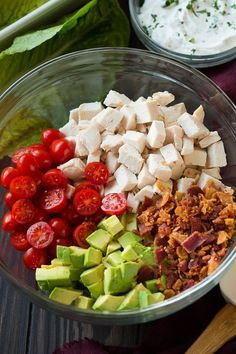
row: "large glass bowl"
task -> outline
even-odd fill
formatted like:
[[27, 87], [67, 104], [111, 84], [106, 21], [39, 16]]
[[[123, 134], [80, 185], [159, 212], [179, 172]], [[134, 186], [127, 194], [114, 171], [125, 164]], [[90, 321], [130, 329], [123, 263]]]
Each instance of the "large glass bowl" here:
[[[228, 97], [206, 77], [196, 70], [167, 58], [141, 50], [116, 48], [106, 48], [81, 51], [60, 57], [38, 67], [21, 78], [6, 91], [0, 98], [0, 112], [1, 124], [4, 124], [22, 110], [28, 110], [28, 116], [40, 116], [55, 122], [58, 127], [68, 119], [68, 113], [70, 109], [77, 107], [80, 103], [103, 99], [109, 89], [114, 89], [124, 93], [132, 99], [136, 99], [140, 96], [147, 96], [156, 91], [168, 90], [176, 95], [176, 102], [185, 102], [189, 112], [194, 111], [201, 103], [204, 107], [206, 112], [206, 123], [209, 128], [219, 132], [224, 142], [228, 160], [228, 166], [222, 170], [224, 183], [236, 187], [236, 112], [235, 107]], [[213, 274], [185, 292], [163, 302], [144, 309], [124, 312], [103, 313], [99, 312], [78, 310], [70, 306], [62, 305], [51, 300], [37, 289], [34, 279], [34, 273], [24, 267], [21, 259], [22, 254], [14, 250], [9, 243], [9, 237], [1, 229], [0, 234], [0, 272], [20, 290], [24, 292], [31, 300], [39, 305], [60, 315], [73, 319], [96, 324], [107, 324], [119, 325], [139, 323], [161, 318], [177, 311], [192, 303], [202, 296], [218, 283], [221, 277], [233, 260], [236, 254], [236, 247], [234, 242], [228, 254]], [[1, 168], [9, 162], [6, 158], [1, 163]], [[4, 211], [3, 203], [1, 203], [1, 216]], [[3, 190], [1, 190], [1, 200], [3, 200]]]

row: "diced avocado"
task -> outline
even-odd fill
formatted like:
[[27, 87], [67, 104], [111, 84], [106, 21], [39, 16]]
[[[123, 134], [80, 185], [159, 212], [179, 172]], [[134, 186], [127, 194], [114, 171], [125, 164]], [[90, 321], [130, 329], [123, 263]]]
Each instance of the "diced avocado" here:
[[78, 307], [76, 308], [85, 309], [92, 309], [92, 306], [94, 302], [94, 300], [88, 297], [84, 296], [81, 296], [75, 300], [75, 302], [74, 306]]
[[91, 267], [98, 265], [102, 262], [102, 252], [99, 250], [92, 247], [89, 247], [86, 252], [84, 258], [84, 267], [88, 268]]
[[124, 296], [119, 296], [105, 295], [101, 295], [96, 301], [93, 306], [94, 311], [95, 310], [108, 311], [113, 311], [117, 310], [123, 301], [124, 300]]
[[41, 268], [46, 269], [51, 269], [57, 267], [55, 265], [51, 264], [47, 265], [41, 265]]
[[136, 250], [134, 250], [132, 245], [127, 245], [129, 246], [125, 247], [124, 251], [122, 253], [122, 257], [124, 261], [134, 261], [138, 259], [139, 257], [139, 255], [134, 251]]
[[165, 298], [165, 297], [162, 293], [158, 292], [157, 293], [149, 294], [148, 297], [148, 301], [149, 305], [154, 304], [160, 302], [162, 302]]
[[146, 251], [140, 256], [141, 261], [142, 260], [144, 264], [149, 265], [154, 265], [156, 264], [153, 250], [151, 247], [147, 247]]
[[140, 241], [142, 240], [141, 237], [134, 233], [129, 231], [129, 232], [124, 233], [121, 237], [118, 238], [118, 242], [120, 243], [123, 248], [126, 248], [127, 246]]
[[157, 279], [153, 279], [151, 280], [147, 280], [145, 283], [146, 288], [148, 289], [153, 293], [155, 293], [157, 290]]
[[132, 231], [137, 230], [137, 219], [136, 214], [130, 213], [126, 213], [126, 230], [128, 231]]
[[88, 236], [86, 240], [90, 245], [91, 246], [95, 248], [100, 250], [105, 253], [108, 244], [111, 240], [112, 238], [111, 234], [107, 232], [108, 231], [102, 229], [98, 229]]
[[108, 232], [113, 236], [114, 236], [124, 229], [124, 227], [116, 215], [113, 215], [111, 216], [99, 223], [99, 228], [103, 229]]
[[157, 279], [157, 289], [161, 291], [164, 291], [166, 289], [167, 281], [167, 276], [164, 274], [162, 274], [160, 278]]
[[151, 247], [147, 247], [142, 244], [138, 242], [137, 242], [132, 245], [133, 247], [133, 248], [138, 255], [140, 255], [144, 254], [145, 251], [149, 248]]
[[109, 217], [107, 216], [106, 216], [97, 224], [97, 228], [104, 228], [102, 226], [104, 221]]
[[49, 269], [39, 268], [36, 269], [36, 281], [47, 281], [49, 289], [51, 289], [57, 286], [72, 286], [71, 275], [70, 269], [69, 266], [60, 266]]
[[83, 268], [84, 264], [84, 257], [87, 251], [87, 249], [85, 249], [75, 246], [70, 246], [69, 248], [71, 253], [70, 254], [71, 264], [76, 268]]
[[112, 241], [108, 244], [107, 249], [107, 250], [106, 254], [109, 255], [109, 254], [118, 250], [122, 247], [121, 246], [118, 242], [114, 241]]
[[104, 274], [104, 266], [105, 265], [101, 264], [97, 266], [84, 271], [83, 272], [80, 277], [81, 282], [86, 286], [88, 286], [94, 283], [96, 283], [102, 280], [103, 280]]
[[49, 290], [48, 283], [47, 281], [42, 281], [38, 280], [37, 283], [39, 287], [42, 291], [48, 291]]
[[72, 281], [78, 281], [80, 280], [80, 276], [83, 270], [82, 268], [74, 268], [72, 265], [70, 268], [70, 272], [71, 276], [70, 277]]
[[149, 295], [152, 295], [150, 294], [149, 294], [145, 291], [140, 291], [139, 294], [139, 306], [140, 308], [144, 308], [148, 306], [149, 304], [148, 299], [149, 301]]
[[116, 266], [117, 266], [123, 262], [122, 254], [120, 250], [117, 251], [112, 253], [108, 256], [106, 257], [106, 261], [110, 264], [115, 267]]
[[120, 223], [123, 225], [124, 230], [126, 230], [127, 215], [127, 213], [123, 213], [125, 214], [122, 214], [119, 218]]
[[57, 258], [55, 258], [51, 260], [51, 264], [55, 266], [62, 266], [63, 264], [63, 262]]
[[122, 263], [120, 266], [122, 278], [129, 281], [132, 281], [137, 274], [141, 266], [139, 263], [129, 261], [129, 262]]
[[55, 301], [68, 305], [72, 304], [72, 303], [82, 295], [82, 291], [64, 289], [64, 288], [55, 287], [49, 296], [49, 298], [54, 300]]
[[70, 253], [71, 251], [69, 247], [58, 245], [57, 248], [57, 257], [61, 262], [62, 260], [63, 265], [70, 265], [71, 263], [70, 257]]
[[87, 287], [89, 291], [91, 296], [93, 299], [97, 299], [99, 296], [104, 294], [104, 285], [103, 280], [100, 281], [95, 283], [91, 285], [90, 285]]
[[127, 294], [126, 293], [125, 298], [124, 300], [118, 309], [118, 310], [122, 310], [133, 309], [139, 307], [139, 292], [142, 291], [146, 291], [147, 293], [151, 293], [142, 285], [144, 284], [141, 283], [139, 284]]

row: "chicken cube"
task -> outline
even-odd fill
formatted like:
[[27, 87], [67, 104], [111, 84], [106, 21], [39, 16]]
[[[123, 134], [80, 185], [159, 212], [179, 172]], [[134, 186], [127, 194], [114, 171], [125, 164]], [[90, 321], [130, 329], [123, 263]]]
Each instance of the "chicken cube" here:
[[185, 168], [185, 165], [183, 160], [181, 156], [180, 155], [180, 159], [170, 164], [170, 165], [172, 172], [171, 177], [174, 181], [175, 180], [179, 179], [182, 175]]
[[71, 199], [74, 194], [75, 190], [75, 187], [72, 185], [68, 184], [66, 190], [66, 197], [69, 199]]
[[78, 134], [79, 136], [80, 134], [81, 141], [89, 153], [93, 153], [100, 148], [101, 141], [101, 137], [98, 129], [96, 125], [92, 125], [92, 124], [86, 129], [85, 129]]
[[147, 135], [147, 141], [148, 145], [152, 148], [158, 148], [162, 147], [166, 138], [166, 132], [164, 124], [162, 121], [153, 121]]
[[222, 141], [219, 141], [209, 146], [207, 150], [208, 152], [208, 167], [212, 168], [213, 167], [223, 167], [227, 165], [227, 163], [225, 151], [224, 146]]
[[75, 152], [74, 153], [75, 157], [83, 157], [88, 156], [89, 153], [87, 149], [84, 145], [81, 138], [81, 134], [78, 134], [76, 138]]
[[179, 160], [183, 160], [182, 159], [179, 153], [173, 144], [168, 144], [160, 148], [160, 151], [163, 157], [168, 165]]
[[87, 164], [93, 162], [100, 162], [101, 153], [101, 149], [96, 150], [95, 152], [91, 153], [90, 152], [87, 158]]
[[140, 171], [142, 167], [143, 163], [143, 159], [141, 155], [137, 149], [130, 145], [126, 144], [122, 145], [119, 150], [119, 155], [118, 162], [124, 164], [129, 170], [135, 174], [138, 174]]
[[180, 178], [177, 183], [177, 191], [181, 193], [186, 193], [190, 186], [195, 183], [195, 179], [194, 178], [182, 177], [184, 178]]
[[164, 122], [166, 127], [171, 125], [176, 124], [177, 120], [182, 114], [186, 112], [186, 108], [183, 102], [175, 105], [166, 107], [167, 106], [162, 106], [160, 107], [163, 115], [164, 117]]
[[117, 135], [107, 135], [103, 140], [101, 146], [102, 149], [106, 151], [110, 151], [117, 152], [123, 143], [123, 136], [119, 134], [115, 134]]
[[63, 164], [58, 166], [58, 169], [62, 170], [62, 171], [66, 177], [76, 182], [77, 181], [78, 181], [84, 177], [84, 173], [85, 165], [81, 159], [79, 158], [74, 158], [70, 160]]
[[75, 120], [73, 121], [78, 122], [79, 119], [78, 108], [77, 108], [70, 110], [69, 119], [69, 121], [71, 120]]
[[78, 126], [79, 130], [83, 130], [87, 128], [91, 125], [91, 121], [87, 120], [82, 120], [78, 122]]
[[134, 131], [128, 131], [124, 134], [123, 138], [125, 143], [130, 145], [134, 147], [141, 153], [142, 153], [145, 147], [146, 143], [146, 135], [142, 133]]
[[209, 134], [209, 130], [199, 121], [194, 118], [193, 116], [188, 113], [184, 113], [179, 117], [177, 121], [178, 123], [183, 129], [185, 133], [188, 137], [193, 139], [198, 138], [200, 139], [208, 135]]
[[106, 158], [106, 165], [108, 169], [110, 174], [114, 174], [114, 173], [118, 167], [119, 165], [118, 158], [118, 154], [117, 154], [113, 152], [108, 152]]
[[154, 100], [150, 101], [145, 100], [144, 102], [137, 102], [132, 103], [132, 107], [134, 110], [136, 114], [136, 119], [138, 124], [142, 124], [152, 122], [152, 121], [157, 119], [157, 105], [155, 101]]
[[193, 165], [198, 166], [202, 166], [202, 167], [206, 166], [207, 156], [207, 155], [206, 151], [198, 148], [195, 148], [193, 152], [194, 153], [189, 154], [184, 156], [184, 160], [185, 164], [189, 166]]
[[183, 138], [184, 132], [183, 134], [183, 129], [177, 125], [173, 125], [166, 128], [166, 137], [165, 144], [173, 143], [176, 149], [179, 151], [182, 149], [183, 142]]
[[175, 100], [175, 96], [167, 91], [163, 91], [165, 92], [157, 92], [153, 93], [152, 98], [156, 101], [158, 105], [163, 106], [167, 106], [167, 105]]
[[79, 128], [77, 122], [75, 120], [71, 120], [67, 122], [64, 126], [59, 129], [59, 131], [65, 135], [66, 136], [76, 136], [78, 134], [79, 130]]
[[203, 172], [217, 179], [221, 180], [222, 178], [220, 174], [220, 168], [218, 167], [214, 168], [206, 169], [202, 169], [202, 173]]
[[123, 118], [121, 123], [125, 130], [135, 130], [136, 128], [136, 115], [134, 109], [131, 107], [133, 106], [124, 105], [120, 110], [120, 111], [123, 115]]
[[114, 175], [119, 186], [122, 192], [125, 191], [131, 191], [137, 184], [137, 178], [134, 173], [133, 173], [127, 168], [123, 165], [120, 165], [116, 171], [115, 171]]
[[138, 209], [140, 202], [136, 199], [135, 198], [134, 194], [130, 192], [129, 194], [128, 192], [127, 201], [127, 205], [128, 209], [131, 209], [129, 210], [133, 213], [136, 213]]
[[188, 167], [184, 170], [183, 175], [185, 177], [193, 178], [196, 182], [198, 180], [201, 173], [200, 171], [194, 168]]
[[116, 91], [112, 90], [110, 90], [107, 95], [103, 103], [107, 106], [117, 108], [117, 107], [121, 107], [130, 103], [131, 101], [127, 96]]
[[110, 107], [106, 107], [108, 108], [104, 109], [93, 118], [103, 129], [113, 133], [117, 130], [122, 120], [123, 116], [123, 114], [118, 110], [114, 109]]
[[203, 123], [205, 115], [205, 113], [202, 105], [200, 105], [193, 113], [193, 117], [200, 122]]
[[141, 202], [143, 202], [145, 198], [151, 199], [153, 197], [154, 193], [152, 186], [146, 186], [140, 190], [135, 196], [135, 199]]
[[167, 181], [171, 178], [171, 176], [172, 172], [170, 167], [166, 164], [161, 154], [159, 152], [155, 154], [150, 154], [147, 159], [147, 165], [149, 173], [159, 179], [166, 182]]
[[83, 103], [79, 105], [78, 112], [79, 120], [90, 120], [103, 110], [103, 105], [100, 103], [102, 102], [92, 102], [88, 103]]
[[192, 153], [193, 153], [194, 149], [194, 140], [189, 138], [185, 136], [183, 138], [183, 144], [181, 152], [181, 155], [188, 155]]
[[105, 185], [104, 194], [105, 195], [112, 193], [118, 193], [122, 192], [122, 188], [121, 187], [117, 182], [118, 181], [114, 180], [110, 182]]
[[213, 131], [211, 132], [210, 133], [210, 134], [201, 140], [199, 141], [199, 145], [201, 148], [205, 148], [218, 141], [222, 139], [221, 138], [218, 133], [217, 131]]
[[166, 193], [171, 193], [173, 188], [173, 181], [171, 179], [166, 182], [164, 182], [158, 179], [155, 183], [154, 182], [153, 189], [154, 193], [159, 193], [157, 194], [164, 195]]
[[210, 181], [213, 182], [216, 188], [221, 188], [223, 187], [223, 183], [217, 179], [203, 172], [202, 172], [198, 181], [198, 186], [203, 190], [205, 189]]
[[138, 185], [137, 185], [139, 189], [141, 189], [145, 186], [148, 185], [152, 185], [156, 180], [156, 178], [149, 173], [148, 169], [146, 164], [144, 164], [138, 176]]

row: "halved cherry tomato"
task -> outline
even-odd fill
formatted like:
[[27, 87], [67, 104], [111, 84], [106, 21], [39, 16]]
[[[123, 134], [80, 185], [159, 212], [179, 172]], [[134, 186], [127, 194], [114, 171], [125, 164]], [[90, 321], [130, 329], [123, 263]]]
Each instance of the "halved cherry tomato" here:
[[51, 169], [47, 171], [42, 177], [43, 186], [47, 189], [60, 188], [66, 188], [68, 183], [68, 181], [66, 177], [63, 172], [59, 169]]
[[1, 183], [4, 188], [9, 188], [10, 183], [14, 178], [19, 176], [19, 173], [15, 168], [11, 167], [8, 167], [4, 168], [1, 174]]
[[12, 154], [12, 159], [11, 159], [13, 164], [16, 165], [17, 165], [17, 163], [20, 157], [25, 154], [30, 152], [30, 148], [28, 147], [23, 147], [14, 152], [13, 156]]
[[28, 242], [26, 237], [26, 233], [22, 232], [19, 232], [15, 231], [17, 232], [13, 232], [10, 237], [10, 242], [15, 249], [20, 251], [24, 251], [28, 250], [31, 246]]
[[102, 204], [101, 209], [108, 215], [122, 215], [125, 211], [127, 207], [127, 202], [126, 197], [124, 193], [109, 193], [111, 194], [107, 194], [102, 200]]
[[4, 200], [5, 204], [7, 207], [7, 208], [11, 209], [14, 203], [16, 202], [17, 198], [14, 197], [11, 192], [7, 192], [5, 195]]
[[67, 162], [69, 160], [74, 157], [74, 153], [75, 147], [73, 142], [69, 141], [64, 138], [62, 138], [53, 141], [50, 147], [50, 153], [55, 163], [60, 164]]
[[28, 198], [32, 198], [35, 194], [37, 190], [37, 186], [35, 181], [32, 177], [28, 176], [20, 176], [13, 179], [10, 184], [10, 191], [14, 197], [21, 199]]
[[109, 177], [109, 172], [107, 166], [100, 162], [92, 162], [88, 164], [87, 164], [85, 168], [84, 173], [87, 179], [92, 183], [96, 185], [104, 185], [107, 181]]
[[71, 227], [69, 225], [66, 221], [60, 218], [54, 218], [49, 221], [49, 224], [53, 231], [54, 231], [55, 237], [60, 238], [68, 238], [72, 233]]
[[69, 204], [63, 211], [60, 216], [70, 224], [74, 226], [76, 226], [80, 224], [80, 223], [84, 221], [84, 217], [83, 216], [78, 214], [75, 209], [73, 205], [71, 204]]
[[9, 232], [14, 232], [18, 225], [13, 216], [11, 212], [9, 210], [8, 213], [7, 211], [3, 217], [2, 222], [2, 227], [4, 231]]
[[34, 218], [32, 222], [33, 223], [35, 223], [41, 221], [47, 222], [49, 219], [49, 214], [44, 210], [40, 208], [35, 208], [35, 213]]
[[65, 208], [67, 204], [67, 200], [65, 192], [62, 188], [55, 188], [53, 189], [44, 191], [41, 195], [39, 200], [40, 206], [41, 208], [49, 213], [59, 213]]
[[88, 241], [87, 243], [86, 239], [96, 228], [96, 224], [92, 222], [88, 221], [81, 223], [74, 231], [73, 234], [73, 238], [76, 244], [81, 247], [84, 248], [88, 248], [89, 246]]
[[27, 175], [34, 176], [34, 174], [39, 173], [39, 166], [37, 162], [35, 157], [31, 154], [30, 153], [26, 153], [19, 157], [19, 158], [17, 162], [17, 168], [20, 174], [23, 175]]
[[51, 157], [45, 146], [42, 144], [35, 144], [30, 147], [30, 151], [31, 153], [35, 158], [39, 166], [39, 167], [42, 171], [50, 169], [52, 166], [53, 162]]
[[107, 215], [103, 212], [104, 211], [99, 208], [97, 212], [94, 214], [90, 216], [88, 216], [86, 217], [86, 221], [89, 221], [94, 222], [96, 225]]
[[23, 258], [24, 263], [27, 268], [34, 270], [44, 264], [48, 264], [50, 260], [50, 258], [48, 254], [46, 249], [38, 249], [31, 247], [24, 253]]
[[99, 186], [92, 183], [88, 181], [83, 181], [81, 182], [76, 186], [75, 193], [78, 192], [83, 189], [90, 188], [95, 190], [99, 192], [100, 190]]
[[54, 238], [54, 233], [51, 227], [50, 227], [48, 223], [41, 221], [31, 225], [27, 231], [27, 239], [30, 244], [31, 245], [35, 248], [40, 249], [45, 248], [51, 244]]
[[53, 242], [52, 242], [48, 248], [49, 254], [53, 257], [55, 258], [56, 256], [57, 250], [57, 246], [59, 245], [68, 247], [74, 245], [72, 238], [54, 238]]
[[20, 199], [15, 202], [12, 208], [12, 215], [16, 222], [20, 224], [28, 224], [33, 221], [35, 214], [35, 208], [33, 204], [30, 200], [26, 199]]
[[50, 147], [53, 141], [58, 139], [63, 138], [66, 136], [58, 130], [53, 128], [51, 128], [44, 130], [42, 133], [42, 141], [45, 146]]
[[86, 216], [95, 214], [97, 212], [101, 205], [101, 197], [99, 193], [97, 191], [90, 188], [86, 188], [88, 189], [83, 189], [78, 192], [74, 195], [73, 204], [75, 209], [78, 213], [78, 214]]

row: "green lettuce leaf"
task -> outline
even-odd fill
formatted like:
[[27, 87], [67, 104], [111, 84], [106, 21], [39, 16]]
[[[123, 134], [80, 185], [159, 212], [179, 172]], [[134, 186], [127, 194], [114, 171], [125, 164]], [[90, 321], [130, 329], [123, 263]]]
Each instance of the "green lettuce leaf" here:
[[91, 0], [79, 10], [68, 16], [62, 21], [54, 26], [36, 31], [32, 33], [28, 33], [15, 39], [11, 46], [0, 53], [0, 92], [4, 90], [7, 86], [27, 71], [39, 64], [50, 59], [63, 54], [74, 51], [93, 47], [116, 46], [128, 46], [130, 30], [128, 20], [119, 6], [117, 0]]

